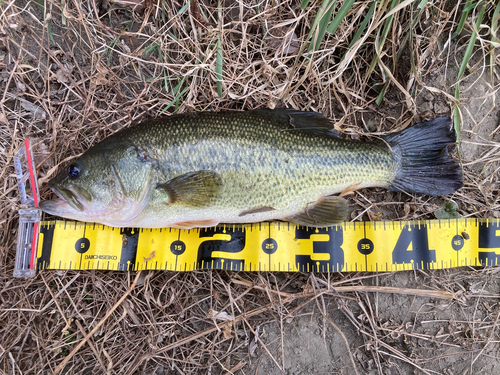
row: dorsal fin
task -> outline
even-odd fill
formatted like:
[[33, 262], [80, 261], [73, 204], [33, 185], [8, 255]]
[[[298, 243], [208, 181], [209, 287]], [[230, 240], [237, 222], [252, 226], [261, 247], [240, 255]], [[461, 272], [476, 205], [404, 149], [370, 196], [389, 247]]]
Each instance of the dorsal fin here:
[[334, 129], [334, 124], [330, 119], [317, 112], [313, 112], [299, 111], [294, 109], [282, 108], [277, 108], [273, 109], [259, 109], [251, 111], [250, 112], [258, 113], [270, 117], [275, 117], [277, 122], [286, 124], [288, 126], [284, 129], [291, 131], [297, 130], [308, 134], [325, 136], [338, 138], [340, 134], [337, 130]]

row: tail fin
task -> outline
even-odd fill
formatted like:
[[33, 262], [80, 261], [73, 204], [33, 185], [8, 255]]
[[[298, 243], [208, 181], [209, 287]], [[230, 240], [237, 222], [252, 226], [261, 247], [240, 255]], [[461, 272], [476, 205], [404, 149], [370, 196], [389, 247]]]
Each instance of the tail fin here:
[[444, 195], [453, 193], [462, 186], [462, 172], [459, 164], [450, 157], [447, 148], [457, 140], [451, 125], [451, 119], [447, 117], [441, 117], [430, 121], [420, 123], [399, 132], [385, 136], [384, 140], [388, 143], [401, 163], [401, 167], [392, 183], [392, 189], [412, 193], [417, 193], [431, 195]]

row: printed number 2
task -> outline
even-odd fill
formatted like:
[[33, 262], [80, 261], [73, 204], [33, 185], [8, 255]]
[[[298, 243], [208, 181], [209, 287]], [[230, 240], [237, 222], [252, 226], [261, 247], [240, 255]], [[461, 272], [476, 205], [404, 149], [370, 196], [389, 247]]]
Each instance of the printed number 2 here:
[[[213, 256], [213, 252], [224, 252], [233, 254], [241, 252], [245, 248], [246, 238], [246, 233], [240, 228], [230, 229], [232, 228], [215, 227], [213, 228], [204, 228], [200, 230], [200, 238], [207, 238], [200, 245], [198, 249], [197, 263], [200, 268], [203, 263], [205, 268], [226, 269], [237, 270], [241, 271], [244, 270], [245, 263], [244, 259], [219, 258]], [[212, 239], [210, 238], [217, 234], [228, 234], [232, 237], [229, 241]], [[223, 259], [224, 263], [220, 263]]]
[[[393, 263], [399, 264], [406, 263], [413, 263], [416, 270], [422, 268], [422, 262], [425, 264], [436, 261], [436, 257], [435, 250], [429, 250], [427, 226], [423, 225], [417, 226], [412, 226], [406, 225], [401, 232], [397, 242], [392, 253], [393, 259]], [[411, 243], [412, 249], [408, 250]]]

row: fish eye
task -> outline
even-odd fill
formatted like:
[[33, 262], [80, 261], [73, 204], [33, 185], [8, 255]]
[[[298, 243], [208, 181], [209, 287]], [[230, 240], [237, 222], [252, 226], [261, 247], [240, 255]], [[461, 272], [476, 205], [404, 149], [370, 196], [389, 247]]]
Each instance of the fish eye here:
[[67, 172], [68, 176], [73, 179], [75, 179], [79, 177], [80, 175], [80, 166], [77, 164], [72, 164], [68, 167]]

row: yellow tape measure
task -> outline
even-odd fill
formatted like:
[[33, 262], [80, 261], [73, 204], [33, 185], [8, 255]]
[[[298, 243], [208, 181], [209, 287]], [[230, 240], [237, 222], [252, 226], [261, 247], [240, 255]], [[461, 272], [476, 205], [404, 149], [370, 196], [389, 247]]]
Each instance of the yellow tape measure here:
[[446, 220], [379, 222], [351, 222], [325, 229], [309, 228], [287, 223], [263, 223], [240, 225], [222, 225], [212, 228], [187, 230], [171, 229], [143, 229], [113, 228], [97, 224], [62, 221], [40, 222], [36, 264], [37, 269], [157, 270], [188, 271], [199, 269], [222, 269], [238, 271], [303, 271], [307, 272], [392, 271], [419, 269], [439, 269], [463, 266], [477, 266], [498, 265], [500, 261], [500, 221], [496, 219], [457, 219]]

